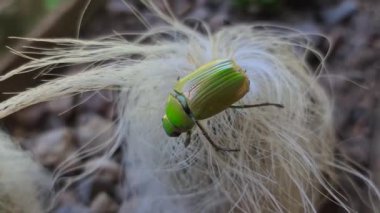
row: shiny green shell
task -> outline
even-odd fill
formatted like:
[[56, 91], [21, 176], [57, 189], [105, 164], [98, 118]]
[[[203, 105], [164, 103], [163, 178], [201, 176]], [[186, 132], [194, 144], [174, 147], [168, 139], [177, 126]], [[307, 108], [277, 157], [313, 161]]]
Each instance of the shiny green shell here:
[[227, 59], [218, 59], [210, 62], [200, 67], [193, 72], [179, 80], [175, 86], [167, 101], [165, 114], [163, 118], [163, 127], [169, 136], [178, 136], [183, 132], [189, 131], [195, 125], [195, 121], [205, 119], [213, 116], [223, 111], [242, 98], [249, 90], [249, 80], [244, 70], [237, 65], [233, 60]]

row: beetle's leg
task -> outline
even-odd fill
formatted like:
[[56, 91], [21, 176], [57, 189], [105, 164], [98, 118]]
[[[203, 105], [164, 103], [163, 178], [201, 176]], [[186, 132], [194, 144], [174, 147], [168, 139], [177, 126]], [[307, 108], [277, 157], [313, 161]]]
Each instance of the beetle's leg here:
[[211, 138], [208, 134], [207, 132], [201, 124], [197, 121], [195, 121], [196, 124], [200, 129], [203, 134], [212, 146], [218, 151], [228, 151], [232, 152], [241, 151], [238, 149], [232, 149], [219, 147]]
[[232, 108], [252, 108], [257, 107], [270, 106], [274, 106], [279, 108], [283, 108], [285, 107], [281, 104], [273, 103], [259, 103], [261, 104], [247, 105], [233, 105], [229, 107]]
[[186, 138], [184, 142], [185, 149], [187, 146], [188, 148], [189, 143], [190, 145], [191, 139], [191, 134], [192, 134], [191, 130], [190, 130], [186, 132]]

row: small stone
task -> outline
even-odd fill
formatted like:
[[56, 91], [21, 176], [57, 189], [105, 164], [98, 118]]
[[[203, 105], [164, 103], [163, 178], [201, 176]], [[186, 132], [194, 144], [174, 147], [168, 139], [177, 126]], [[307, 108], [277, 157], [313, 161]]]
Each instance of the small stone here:
[[139, 203], [138, 204], [138, 199], [135, 197], [133, 197], [127, 200], [124, 200], [119, 209], [118, 213], [122, 213], [135, 212], [137, 208]]
[[188, 13], [187, 19], [191, 19], [204, 20], [208, 18], [209, 18], [210, 14], [210, 13], [207, 9], [203, 7], [200, 7], [194, 10], [189, 14]]
[[[364, 48], [360, 50], [359, 50], [355, 57], [350, 58], [348, 62], [348, 65], [351, 67], [359, 69], [367, 69], [371, 66], [373, 62], [378, 60], [378, 55], [376, 50], [368, 48]], [[363, 77], [361, 73], [360, 72], [360, 77]]]
[[114, 161], [106, 158], [97, 158], [89, 161], [85, 164], [85, 171], [90, 172], [95, 171], [94, 176], [96, 181], [107, 182], [116, 184], [120, 179], [122, 174], [121, 166]]
[[95, 177], [91, 176], [87, 178], [80, 181], [76, 189], [77, 195], [81, 203], [83, 203], [86, 205], [90, 205], [91, 201], [100, 193], [104, 192], [113, 197], [114, 197], [116, 191], [115, 190], [115, 184], [107, 181], [97, 180]]
[[93, 212], [89, 208], [79, 204], [75, 204], [69, 203], [71, 204], [66, 204], [57, 208], [54, 212], [57, 213], [91, 213]]
[[345, 140], [340, 146], [341, 150], [352, 159], [356, 162], [362, 165], [368, 165], [369, 161], [369, 159], [370, 141], [366, 138], [363, 136], [358, 136]]
[[75, 150], [75, 146], [74, 139], [72, 131], [68, 128], [61, 128], [53, 130], [43, 133], [34, 139], [34, 146], [32, 147], [32, 151], [41, 163], [43, 165], [49, 168], [54, 168], [60, 164], [67, 159], [67, 157], [73, 154]]
[[91, 209], [93, 213], [115, 213], [118, 211], [119, 207], [119, 206], [107, 193], [101, 192], [103, 193], [99, 193], [92, 202], [90, 206]]
[[48, 109], [45, 103], [41, 104], [38, 104], [31, 106], [16, 113], [12, 116], [12, 117], [17, 124], [21, 126], [26, 128], [30, 128], [34, 129], [39, 126], [39, 123], [44, 117], [48, 112]]
[[222, 27], [225, 23], [226, 20], [229, 20], [229, 18], [226, 13], [222, 13], [218, 14], [210, 18], [209, 22], [209, 26], [210, 25], [212, 29], [218, 29]]
[[114, 199], [116, 199], [119, 203], [120, 197], [119, 192], [117, 189], [122, 173], [121, 167], [115, 161], [103, 158], [97, 158], [91, 160], [85, 164], [84, 169], [84, 173], [90, 173], [91, 176], [83, 180], [81, 180], [77, 187], [77, 192], [80, 199], [83, 204], [89, 205], [93, 199], [101, 193], [105, 192]]
[[65, 205], [73, 203], [77, 203], [77, 201], [76, 196], [74, 191], [70, 190], [66, 190], [58, 194], [56, 202], [57, 202], [57, 205]]
[[[295, 28], [305, 33], [312, 34], [322, 34], [323, 32], [321, 26], [316, 23], [308, 17], [304, 17], [306, 18], [295, 24]], [[312, 37], [310, 39], [319, 39], [321, 38], [316, 38]], [[317, 35], [316, 37], [318, 37]]]
[[94, 150], [93, 153], [96, 154], [101, 154], [105, 149], [110, 147], [106, 145], [115, 142], [112, 138], [114, 134], [113, 122], [107, 120], [95, 114], [87, 113], [89, 114], [84, 114], [80, 116], [78, 126], [75, 131], [75, 136], [78, 143], [80, 147], [84, 150]]
[[175, 11], [177, 17], [183, 17], [185, 16], [194, 9], [197, 3], [197, 1], [188, 0], [184, 0], [182, 1], [173, 1], [173, 11]]
[[380, 48], [380, 35], [376, 36], [375, 35], [371, 43], [371, 46], [375, 49], [379, 50]]
[[84, 203], [85, 205], [89, 205], [92, 199], [94, 198], [95, 194], [93, 188], [94, 182], [94, 178], [90, 177], [86, 179], [80, 181], [76, 189], [77, 195], [81, 203]]
[[[55, 114], [59, 114], [63, 113], [65, 114], [70, 113], [70, 108], [72, 107], [73, 103], [73, 97], [71, 96], [65, 96], [67, 97], [62, 97], [58, 99], [51, 101], [47, 103], [47, 108], [51, 113]], [[65, 111], [67, 113], [64, 113]]]
[[90, 112], [102, 115], [106, 115], [109, 113], [109, 109], [112, 108], [112, 103], [113, 105], [112, 98], [113, 100], [112, 93], [113, 92], [107, 91], [100, 91], [95, 93], [93, 92], [84, 93], [79, 96], [79, 103], [82, 103], [78, 106], [81, 111], [88, 112]]
[[126, 213], [134, 210], [132, 209], [134, 208], [130, 208], [129, 203], [128, 205], [127, 201], [124, 201], [121, 205], [119, 209], [118, 213]]
[[42, 131], [43, 130], [49, 130], [54, 129], [61, 128], [65, 126], [65, 121], [63, 117], [56, 114], [50, 114], [43, 120], [45, 121], [40, 123]]
[[124, 2], [120, 1], [106, 1], [106, 9], [113, 14], [121, 14], [126, 13], [133, 14], [134, 11], [130, 8], [126, 6]]
[[321, 12], [321, 17], [324, 23], [328, 24], [329, 25], [333, 25], [338, 24], [344, 20], [352, 16], [358, 9], [358, 3], [354, 0], [345, 0], [336, 6], [331, 8], [329, 8]]

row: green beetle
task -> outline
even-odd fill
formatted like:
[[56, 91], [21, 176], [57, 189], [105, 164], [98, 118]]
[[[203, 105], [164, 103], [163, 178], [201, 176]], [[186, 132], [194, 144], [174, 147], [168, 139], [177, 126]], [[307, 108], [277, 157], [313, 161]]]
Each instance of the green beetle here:
[[177, 137], [182, 133], [187, 132], [186, 146], [190, 143], [191, 131], [196, 124], [211, 144], [216, 150], [229, 151], [238, 151], [238, 149], [232, 149], [222, 148], [217, 145], [206, 132], [205, 128], [197, 121], [209, 118], [223, 111], [228, 108], [248, 108], [264, 106], [269, 106], [284, 107], [280, 104], [266, 103], [251, 105], [244, 105], [238, 106], [232, 105], [243, 97], [249, 90], [250, 82], [244, 70], [231, 59], [218, 59], [210, 62], [200, 67], [193, 72], [178, 81], [169, 96], [167, 101], [165, 114], [162, 119], [163, 127], [167, 135], [171, 137]]

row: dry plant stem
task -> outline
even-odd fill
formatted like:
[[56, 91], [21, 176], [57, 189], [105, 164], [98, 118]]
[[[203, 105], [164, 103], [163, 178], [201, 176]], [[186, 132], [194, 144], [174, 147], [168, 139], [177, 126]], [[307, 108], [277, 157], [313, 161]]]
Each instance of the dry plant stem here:
[[[202, 34], [165, 15], [150, 1], [144, 1], [167, 25], [149, 29], [134, 41], [110, 38], [95, 40], [47, 39], [38, 41], [58, 44], [57, 48], [44, 50], [29, 50], [43, 55], [42, 59], [35, 59], [1, 77], [0, 81], [17, 74], [54, 66], [98, 63], [102, 65], [91, 66], [77, 74], [57, 79], [23, 92], [0, 104], [0, 118], [4, 117], [30, 105], [81, 92], [109, 88], [119, 88], [117, 133], [114, 137], [128, 141], [124, 150], [127, 186], [126, 195], [139, 191], [129, 209], [133, 212], [317, 212], [318, 205], [327, 195], [347, 211], [352, 211], [333, 186], [337, 183], [336, 170], [345, 171], [363, 180], [378, 200], [379, 193], [371, 182], [344, 163], [334, 160], [334, 138], [332, 132], [331, 109], [330, 103], [305, 60], [307, 53], [311, 52], [321, 59], [322, 72], [324, 56], [312, 48], [308, 36], [291, 29], [265, 25], [241, 25], [224, 28], [212, 34], [207, 25], [202, 25], [206, 34]], [[232, 58], [246, 71], [251, 83], [249, 92], [237, 105], [244, 106], [265, 101], [272, 103], [280, 103], [287, 107], [280, 110], [273, 107], [261, 107], [254, 110], [243, 110], [229, 109], [205, 121], [199, 121], [210, 139], [222, 147], [239, 147], [240, 152], [216, 152], [205, 137], [200, 129], [196, 128], [191, 135], [191, 143], [185, 148], [186, 136], [171, 139], [165, 135], [161, 125], [166, 99], [178, 77], [187, 75], [201, 65], [218, 58]]]

